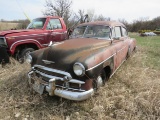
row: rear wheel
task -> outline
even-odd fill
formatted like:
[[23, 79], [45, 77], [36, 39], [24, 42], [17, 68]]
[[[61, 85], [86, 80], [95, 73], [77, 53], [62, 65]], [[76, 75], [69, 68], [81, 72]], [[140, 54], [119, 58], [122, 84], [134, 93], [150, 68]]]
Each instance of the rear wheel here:
[[137, 46], [135, 46], [133, 51], [136, 53], [137, 51]]
[[22, 50], [18, 56], [18, 58], [17, 58], [20, 63], [24, 63], [27, 55], [31, 52], [35, 51], [34, 50], [33, 48], [26, 48]]

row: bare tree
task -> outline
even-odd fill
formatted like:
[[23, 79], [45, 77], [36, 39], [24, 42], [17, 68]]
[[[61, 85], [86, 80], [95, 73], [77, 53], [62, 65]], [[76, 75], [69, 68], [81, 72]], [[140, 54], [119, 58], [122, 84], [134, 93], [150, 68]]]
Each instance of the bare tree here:
[[79, 9], [78, 13], [76, 14], [75, 12], [73, 19], [76, 23], [80, 23], [89, 22], [88, 17], [89, 17], [88, 14], [85, 14], [84, 10]]
[[84, 15], [85, 17], [84, 10], [79, 10], [78, 13], [80, 17], [80, 23], [83, 23]]
[[112, 19], [109, 17], [104, 17], [102, 14], [94, 17], [94, 21], [110, 21]]
[[95, 16], [95, 10], [93, 9], [88, 9], [87, 12], [89, 19], [88, 17], [89, 21], [93, 21]]
[[63, 18], [66, 24], [67, 25], [68, 25], [69, 19], [71, 16], [71, 10], [70, 10], [72, 3], [72, 1], [68, 0], [53, 0], [53, 2], [50, 0], [46, 0], [46, 5], [45, 3], [46, 10], [42, 13], [45, 15], [55, 16], [59, 16]]

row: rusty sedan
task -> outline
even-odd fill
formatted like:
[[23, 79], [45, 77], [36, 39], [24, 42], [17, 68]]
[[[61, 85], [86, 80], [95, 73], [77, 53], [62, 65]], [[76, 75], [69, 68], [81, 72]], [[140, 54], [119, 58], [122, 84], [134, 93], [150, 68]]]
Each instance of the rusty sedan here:
[[136, 39], [128, 37], [128, 34], [125, 26], [121, 23], [113, 21], [101, 21], [95, 22], [84, 23], [77, 26], [73, 31], [70, 37], [70, 39], [59, 43], [53, 44], [49, 47], [33, 52], [28, 55], [27, 60], [31, 65], [31, 70], [28, 74], [30, 84], [37, 93], [42, 94], [46, 91], [48, 92], [50, 96], [55, 95], [66, 99], [79, 101], [84, 100], [92, 96], [97, 89], [104, 85], [107, 80], [111, 77], [120, 66], [131, 54], [136, 48]]

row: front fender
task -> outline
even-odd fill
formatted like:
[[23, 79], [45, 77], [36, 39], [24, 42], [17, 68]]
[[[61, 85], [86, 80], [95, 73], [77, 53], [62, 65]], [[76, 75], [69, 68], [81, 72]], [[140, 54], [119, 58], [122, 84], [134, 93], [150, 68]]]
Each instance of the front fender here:
[[39, 41], [32, 39], [26, 39], [24, 40], [20, 40], [13, 43], [10, 48], [11, 55], [13, 55], [17, 46], [25, 44], [34, 44], [39, 48], [43, 48], [43, 46], [41, 45]]
[[108, 58], [96, 65], [91, 68], [90, 68], [86, 70], [86, 75], [87, 73], [88, 77], [95, 78], [99, 75], [102, 70], [108, 66], [109, 67], [110, 67], [111, 72], [114, 68], [114, 57], [112, 56]]

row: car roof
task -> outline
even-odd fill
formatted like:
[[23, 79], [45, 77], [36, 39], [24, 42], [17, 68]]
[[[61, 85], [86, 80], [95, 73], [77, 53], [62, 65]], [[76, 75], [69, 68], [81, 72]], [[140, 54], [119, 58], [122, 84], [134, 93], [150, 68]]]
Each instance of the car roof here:
[[115, 21], [93, 21], [95, 22], [90, 22], [79, 24], [78, 26], [92, 25], [103, 25], [112, 27], [117, 26], [122, 26], [126, 28], [125, 25], [119, 22]]

